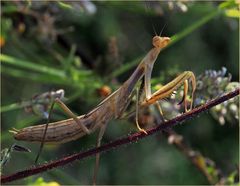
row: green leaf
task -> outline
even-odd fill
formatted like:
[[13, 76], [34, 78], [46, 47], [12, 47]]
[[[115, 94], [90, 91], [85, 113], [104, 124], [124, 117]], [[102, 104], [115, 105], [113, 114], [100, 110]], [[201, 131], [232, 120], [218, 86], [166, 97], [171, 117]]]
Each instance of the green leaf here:
[[225, 15], [229, 17], [236, 18], [240, 18], [240, 11], [237, 9], [228, 9], [225, 11]]
[[73, 8], [70, 4], [64, 3], [60, 1], [59, 3], [58, 1], [59, 6], [64, 9], [73, 9]]
[[237, 7], [237, 2], [236, 4], [235, 0], [229, 0], [227, 1], [226, 1], [220, 4], [219, 7], [220, 9], [224, 9], [233, 7]]

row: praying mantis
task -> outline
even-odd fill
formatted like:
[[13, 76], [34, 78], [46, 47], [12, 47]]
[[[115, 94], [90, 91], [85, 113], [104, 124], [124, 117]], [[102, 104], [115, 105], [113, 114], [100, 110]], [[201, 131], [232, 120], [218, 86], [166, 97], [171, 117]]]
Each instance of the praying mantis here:
[[[44, 143], [58, 144], [67, 142], [78, 139], [85, 135], [89, 135], [99, 129], [99, 132], [97, 140], [97, 147], [101, 146], [101, 141], [108, 123], [110, 120], [120, 118], [130, 103], [133, 93], [139, 81], [144, 77], [144, 89], [145, 97], [143, 101], [136, 103], [136, 126], [138, 130], [144, 133], [148, 133], [138, 125], [138, 112], [139, 108], [145, 107], [155, 103], [161, 108], [158, 101], [169, 96], [177, 89], [184, 84], [184, 92], [183, 99], [185, 112], [192, 109], [193, 103], [193, 98], [196, 87], [196, 82], [194, 73], [190, 71], [186, 71], [184, 72], [152, 94], [151, 91], [151, 75], [154, 64], [160, 52], [164, 48], [170, 43], [171, 39], [168, 37], [154, 36], [152, 40], [153, 47], [142, 60], [133, 73], [123, 84], [123, 85], [101, 102], [95, 108], [85, 115], [77, 116], [71, 112], [71, 110], [57, 97], [51, 107], [49, 115], [50, 115], [55, 102], [72, 118], [70, 119], [49, 123], [50, 118], [48, 118], [47, 124], [27, 127], [20, 130], [14, 129], [10, 131], [14, 134], [14, 139], [31, 142], [40, 142], [41, 144], [40, 150], [36, 160], [37, 160]], [[94, 185], [96, 183], [97, 173], [100, 155], [97, 153], [93, 180]], [[192, 93], [191, 98], [190, 107], [188, 110], [188, 104], [187, 97], [189, 84], [190, 80], [192, 85]]]

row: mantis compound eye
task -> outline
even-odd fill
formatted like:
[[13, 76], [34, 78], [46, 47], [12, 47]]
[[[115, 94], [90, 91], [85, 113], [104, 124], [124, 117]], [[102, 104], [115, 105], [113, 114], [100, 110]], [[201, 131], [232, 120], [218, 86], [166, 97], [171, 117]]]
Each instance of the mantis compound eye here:
[[163, 37], [162, 40], [161, 45], [162, 43], [162, 48], [166, 47], [170, 42], [172, 40], [168, 37]]
[[169, 43], [171, 39], [168, 37], [164, 37], [156, 36], [154, 37], [153, 38], [152, 43], [154, 47], [158, 48], [162, 48], [166, 47]]

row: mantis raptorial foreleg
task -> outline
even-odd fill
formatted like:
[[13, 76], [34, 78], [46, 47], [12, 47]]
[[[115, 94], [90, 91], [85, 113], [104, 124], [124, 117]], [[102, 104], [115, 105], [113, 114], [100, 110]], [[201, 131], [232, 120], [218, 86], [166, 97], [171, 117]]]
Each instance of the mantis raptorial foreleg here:
[[[196, 87], [195, 75], [190, 71], [186, 71], [181, 74], [175, 78], [175, 79], [168, 83], [152, 94], [151, 93], [150, 75], [151, 75], [148, 71], [152, 69], [147, 69], [147, 71], [145, 71], [145, 88], [146, 98], [143, 102], [139, 104], [138, 102], [136, 105], [136, 123], [138, 130], [147, 133], [146, 131], [139, 126], [138, 121], [138, 109], [139, 105], [142, 106], [147, 106], [151, 104], [156, 104], [157, 107], [162, 118], [164, 119], [163, 116], [163, 112], [159, 102], [158, 101], [167, 97], [170, 95], [183, 84], [184, 88], [184, 93], [183, 97], [185, 112], [187, 112], [192, 109], [193, 99], [194, 94]], [[188, 86], [188, 80], [191, 80], [192, 84], [192, 94], [191, 98], [190, 109], [187, 108], [188, 104], [187, 100]], [[138, 101], [138, 92], [137, 94], [137, 103]]]
[[[190, 71], [185, 71], [173, 80], [167, 84], [162, 87], [151, 95], [150, 98], [147, 99], [140, 104], [143, 106], [147, 106], [151, 104], [156, 103], [157, 101], [167, 97], [178, 88], [183, 84], [184, 86], [184, 102], [185, 112], [186, 112], [192, 109], [193, 103], [193, 98], [196, 87], [195, 75]], [[191, 98], [190, 109], [187, 108], [187, 100], [188, 84], [188, 80], [191, 80], [192, 84], [192, 93]]]

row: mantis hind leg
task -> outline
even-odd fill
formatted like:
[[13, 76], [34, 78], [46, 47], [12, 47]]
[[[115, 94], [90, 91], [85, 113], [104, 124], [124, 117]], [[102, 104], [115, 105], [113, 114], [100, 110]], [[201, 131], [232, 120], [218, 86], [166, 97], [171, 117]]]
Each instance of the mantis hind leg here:
[[47, 121], [44, 131], [43, 136], [36, 159], [35, 160], [35, 164], [36, 164], [38, 160], [43, 148], [46, 135], [49, 123], [50, 123], [50, 118], [52, 114], [53, 106], [54, 108], [55, 103], [59, 105], [62, 110], [76, 122], [79, 126], [86, 134], [90, 134], [91, 133], [91, 129], [90, 131], [86, 126], [81, 123], [77, 117], [59, 98], [56, 98], [51, 105], [49, 113], [47, 120]]

